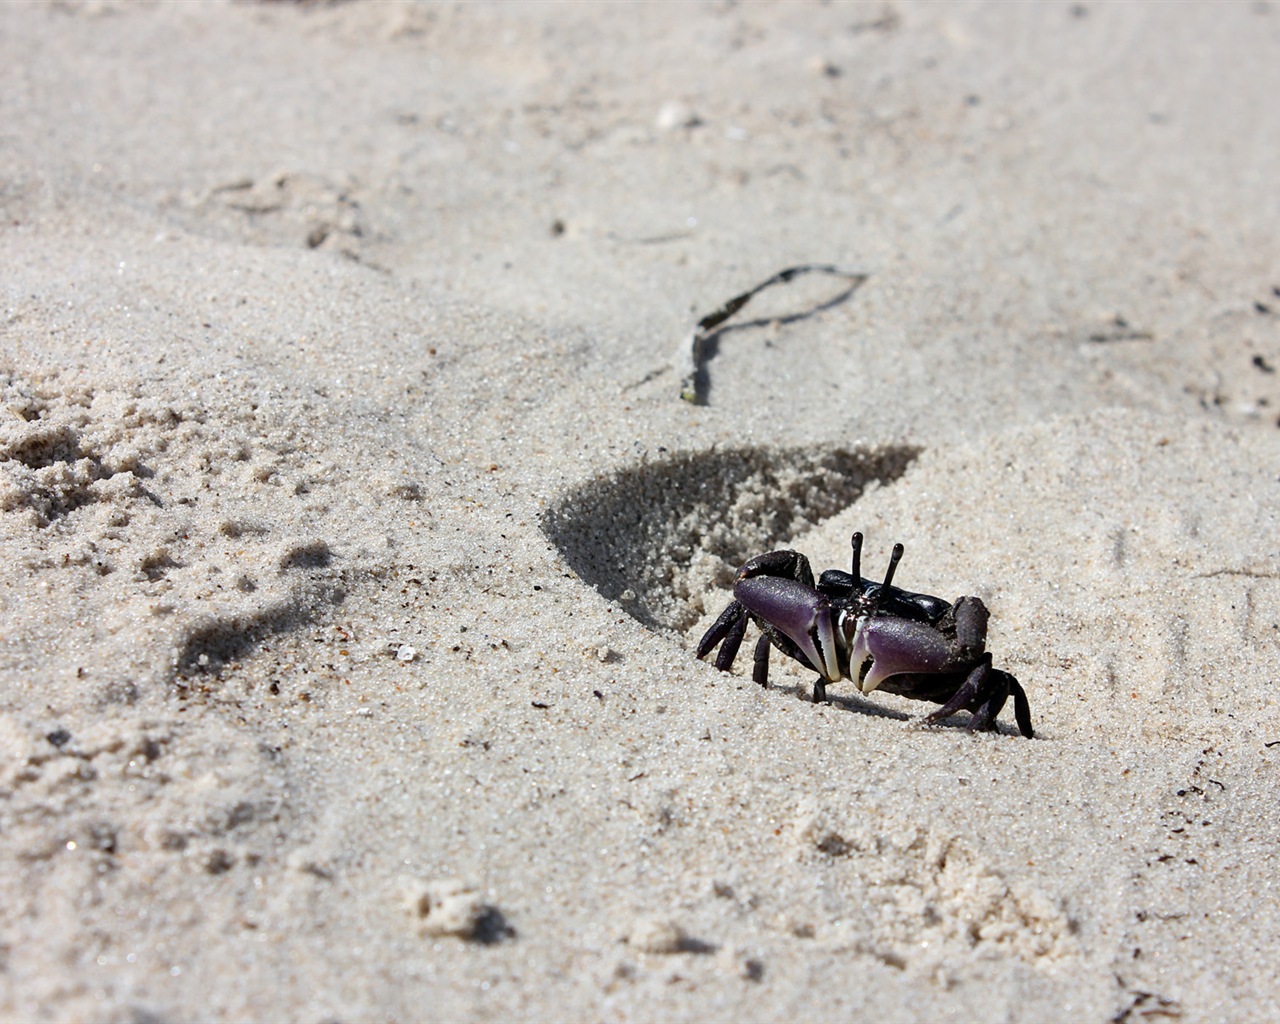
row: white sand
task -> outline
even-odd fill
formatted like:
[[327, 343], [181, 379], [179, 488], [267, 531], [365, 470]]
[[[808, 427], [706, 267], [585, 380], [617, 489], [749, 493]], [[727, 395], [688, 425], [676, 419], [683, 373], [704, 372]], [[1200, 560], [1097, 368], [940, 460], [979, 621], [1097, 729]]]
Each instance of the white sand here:
[[[1280, 761], [1280, 430], [1280, 191], [1280, 11], [1272, 5], [387, 5], [22, 3], [0, 9], [0, 1016], [89, 1021], [530, 1019], [1263, 1020], [1280, 1017], [1277, 766]], [[748, 646], [730, 677], [691, 656], [739, 560], [783, 544], [842, 568], [853, 529], [866, 532], [868, 572], [904, 541], [899, 583], [939, 594], [977, 593], [992, 607], [991, 650], [1028, 690], [1038, 736], [1023, 740], [1006, 708], [998, 735], [918, 724], [928, 706], [832, 686], [830, 707], [807, 704], [811, 675], [775, 654], [771, 690], [751, 684]], [[852, 297], [810, 315], [840, 284], [811, 278], [763, 294], [717, 339], [704, 408], [681, 403], [670, 353], [698, 316], [782, 267], [811, 260], [862, 268], [871, 276]]]

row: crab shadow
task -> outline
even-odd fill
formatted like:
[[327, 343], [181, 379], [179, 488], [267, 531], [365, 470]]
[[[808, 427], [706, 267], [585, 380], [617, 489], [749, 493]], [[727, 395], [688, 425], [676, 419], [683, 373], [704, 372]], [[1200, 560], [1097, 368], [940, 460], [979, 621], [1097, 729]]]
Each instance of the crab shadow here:
[[[961, 712], [933, 722], [923, 721], [933, 705], [917, 703], [919, 710], [914, 713], [910, 710], [880, 704], [857, 693], [833, 693], [828, 689], [827, 704], [834, 709], [904, 723], [914, 723], [921, 732], [951, 733], [957, 731], [966, 731], [970, 716], [968, 712]], [[812, 690], [808, 685], [771, 682], [768, 689], [810, 703]], [[1005, 722], [997, 722], [997, 727], [990, 734], [1005, 736], [1020, 736], [1019, 729]]]
[[921, 450], [902, 444], [843, 448], [794, 448], [750, 447], [670, 454], [588, 480], [574, 488], [542, 516], [542, 529], [577, 575], [650, 629], [688, 631], [704, 613], [704, 600], [729, 583], [736, 568], [753, 555], [775, 548], [851, 505], [870, 485], [896, 481]]
[[[970, 716], [969, 712], [961, 712], [933, 722], [927, 722], [923, 719], [933, 707], [929, 704], [920, 704], [918, 712], [914, 713], [878, 704], [860, 696], [828, 695], [829, 702], [844, 711], [912, 724], [920, 732], [938, 732], [942, 733], [967, 732]], [[996, 728], [988, 733], [1003, 736], [1020, 736], [1019, 729], [1007, 723], [997, 722]], [[806, 695], [800, 690], [796, 691], [803, 699]]]
[[[911, 721], [914, 716], [902, 710], [875, 703], [859, 694], [835, 693], [828, 690], [826, 705], [841, 712], [849, 712], [901, 722]], [[812, 686], [808, 684], [771, 681], [767, 688], [769, 692], [796, 699], [807, 704], [812, 704]]]

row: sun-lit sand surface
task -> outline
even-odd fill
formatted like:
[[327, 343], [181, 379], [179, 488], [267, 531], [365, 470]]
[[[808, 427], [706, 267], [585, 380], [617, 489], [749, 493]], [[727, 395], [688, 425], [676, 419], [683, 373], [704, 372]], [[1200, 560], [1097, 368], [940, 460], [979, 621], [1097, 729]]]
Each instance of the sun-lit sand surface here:
[[[153, 4], [0, 4], [0, 1015], [6, 1019], [129, 1022], [216, 1020], [1266, 1020], [1280, 1017], [1277, 775], [1280, 770], [1280, 264], [1279, 8], [1272, 4]], [[978, 594], [993, 611], [988, 649], [1027, 689], [1037, 737], [1021, 738], [1006, 707], [997, 734], [920, 723], [931, 706], [833, 684], [828, 706], [808, 702], [813, 674], [775, 653], [769, 690], [751, 683], [749, 645], [729, 676], [692, 656], [742, 560], [779, 546], [804, 550], [818, 569], [846, 566], [851, 532], [865, 533], [868, 572], [904, 542], [899, 584], [948, 597]], [[699, 406], [682, 400], [678, 346], [701, 315], [784, 267], [818, 261], [865, 273], [860, 287], [814, 274], [764, 292], [703, 347]]]

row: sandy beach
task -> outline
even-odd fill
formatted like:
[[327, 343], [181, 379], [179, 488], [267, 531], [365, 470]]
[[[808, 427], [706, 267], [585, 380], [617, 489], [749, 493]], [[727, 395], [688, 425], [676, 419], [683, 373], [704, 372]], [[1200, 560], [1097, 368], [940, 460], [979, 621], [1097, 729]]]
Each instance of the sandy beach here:
[[[1265, 1021], [1280, 1018], [1280, 258], [1280, 7], [1272, 3], [133, 3], [61, 1], [0, 4], [0, 921], [0, 1019], [145, 1024], [192, 1021]], [[1036, 736], [1021, 736], [1007, 705], [994, 732], [967, 732], [968, 713], [924, 724], [934, 705], [837, 683], [814, 705], [812, 671], [774, 651], [768, 689], [752, 682], [753, 625], [729, 674], [694, 656], [748, 557], [793, 547], [820, 569], [848, 567], [853, 532], [865, 534], [864, 573], [877, 579], [900, 541], [899, 586], [990, 607], [989, 652], [1026, 689]], [[695, 402], [680, 396], [697, 321], [784, 267], [836, 265], [769, 288], [699, 342]]]

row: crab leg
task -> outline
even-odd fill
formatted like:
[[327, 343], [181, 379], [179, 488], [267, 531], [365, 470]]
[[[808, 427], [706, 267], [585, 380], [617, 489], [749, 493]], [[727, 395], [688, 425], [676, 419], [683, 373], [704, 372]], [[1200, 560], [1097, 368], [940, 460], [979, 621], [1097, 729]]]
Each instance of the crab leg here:
[[811, 590], [814, 586], [814, 579], [810, 563], [806, 556], [793, 550], [779, 550], [754, 557], [745, 563], [739, 570], [736, 577], [736, 582], [759, 577], [773, 577], [795, 581], [803, 584]]
[[996, 728], [995, 721], [1007, 700], [1009, 695], [1009, 686], [1007, 678], [1001, 678], [1008, 674], [991, 671], [988, 675], [987, 690], [989, 697], [973, 714], [967, 728], [971, 732]]
[[[705, 657], [721, 640], [726, 638], [736, 628], [739, 632], [737, 643], [740, 644], [746, 623], [746, 610], [737, 601], [729, 604], [700, 640], [694, 655], [700, 659]], [[734, 644], [733, 653], [736, 654], [737, 644]]]
[[1028, 702], [1025, 691], [1017, 680], [1009, 675], [1009, 690], [1014, 700], [1015, 718], [1023, 737], [1032, 738], [1034, 734]]
[[743, 640], [748, 622], [748, 618], [744, 613], [731, 626], [726, 636], [714, 663], [716, 668], [726, 672], [731, 667]]
[[769, 656], [771, 645], [770, 637], [766, 634], [760, 637], [755, 648], [754, 657], [753, 681], [765, 688], [768, 684]]
[[984, 603], [978, 597], [961, 597], [955, 602], [954, 613], [957, 639], [964, 648], [980, 651], [984, 649], [986, 640], [989, 612]]
[[991, 672], [991, 656], [988, 652], [968, 675], [963, 683], [949, 700], [938, 709], [926, 716], [926, 721], [937, 721], [970, 707], [984, 695], [984, 688], [988, 685], [988, 676]]

